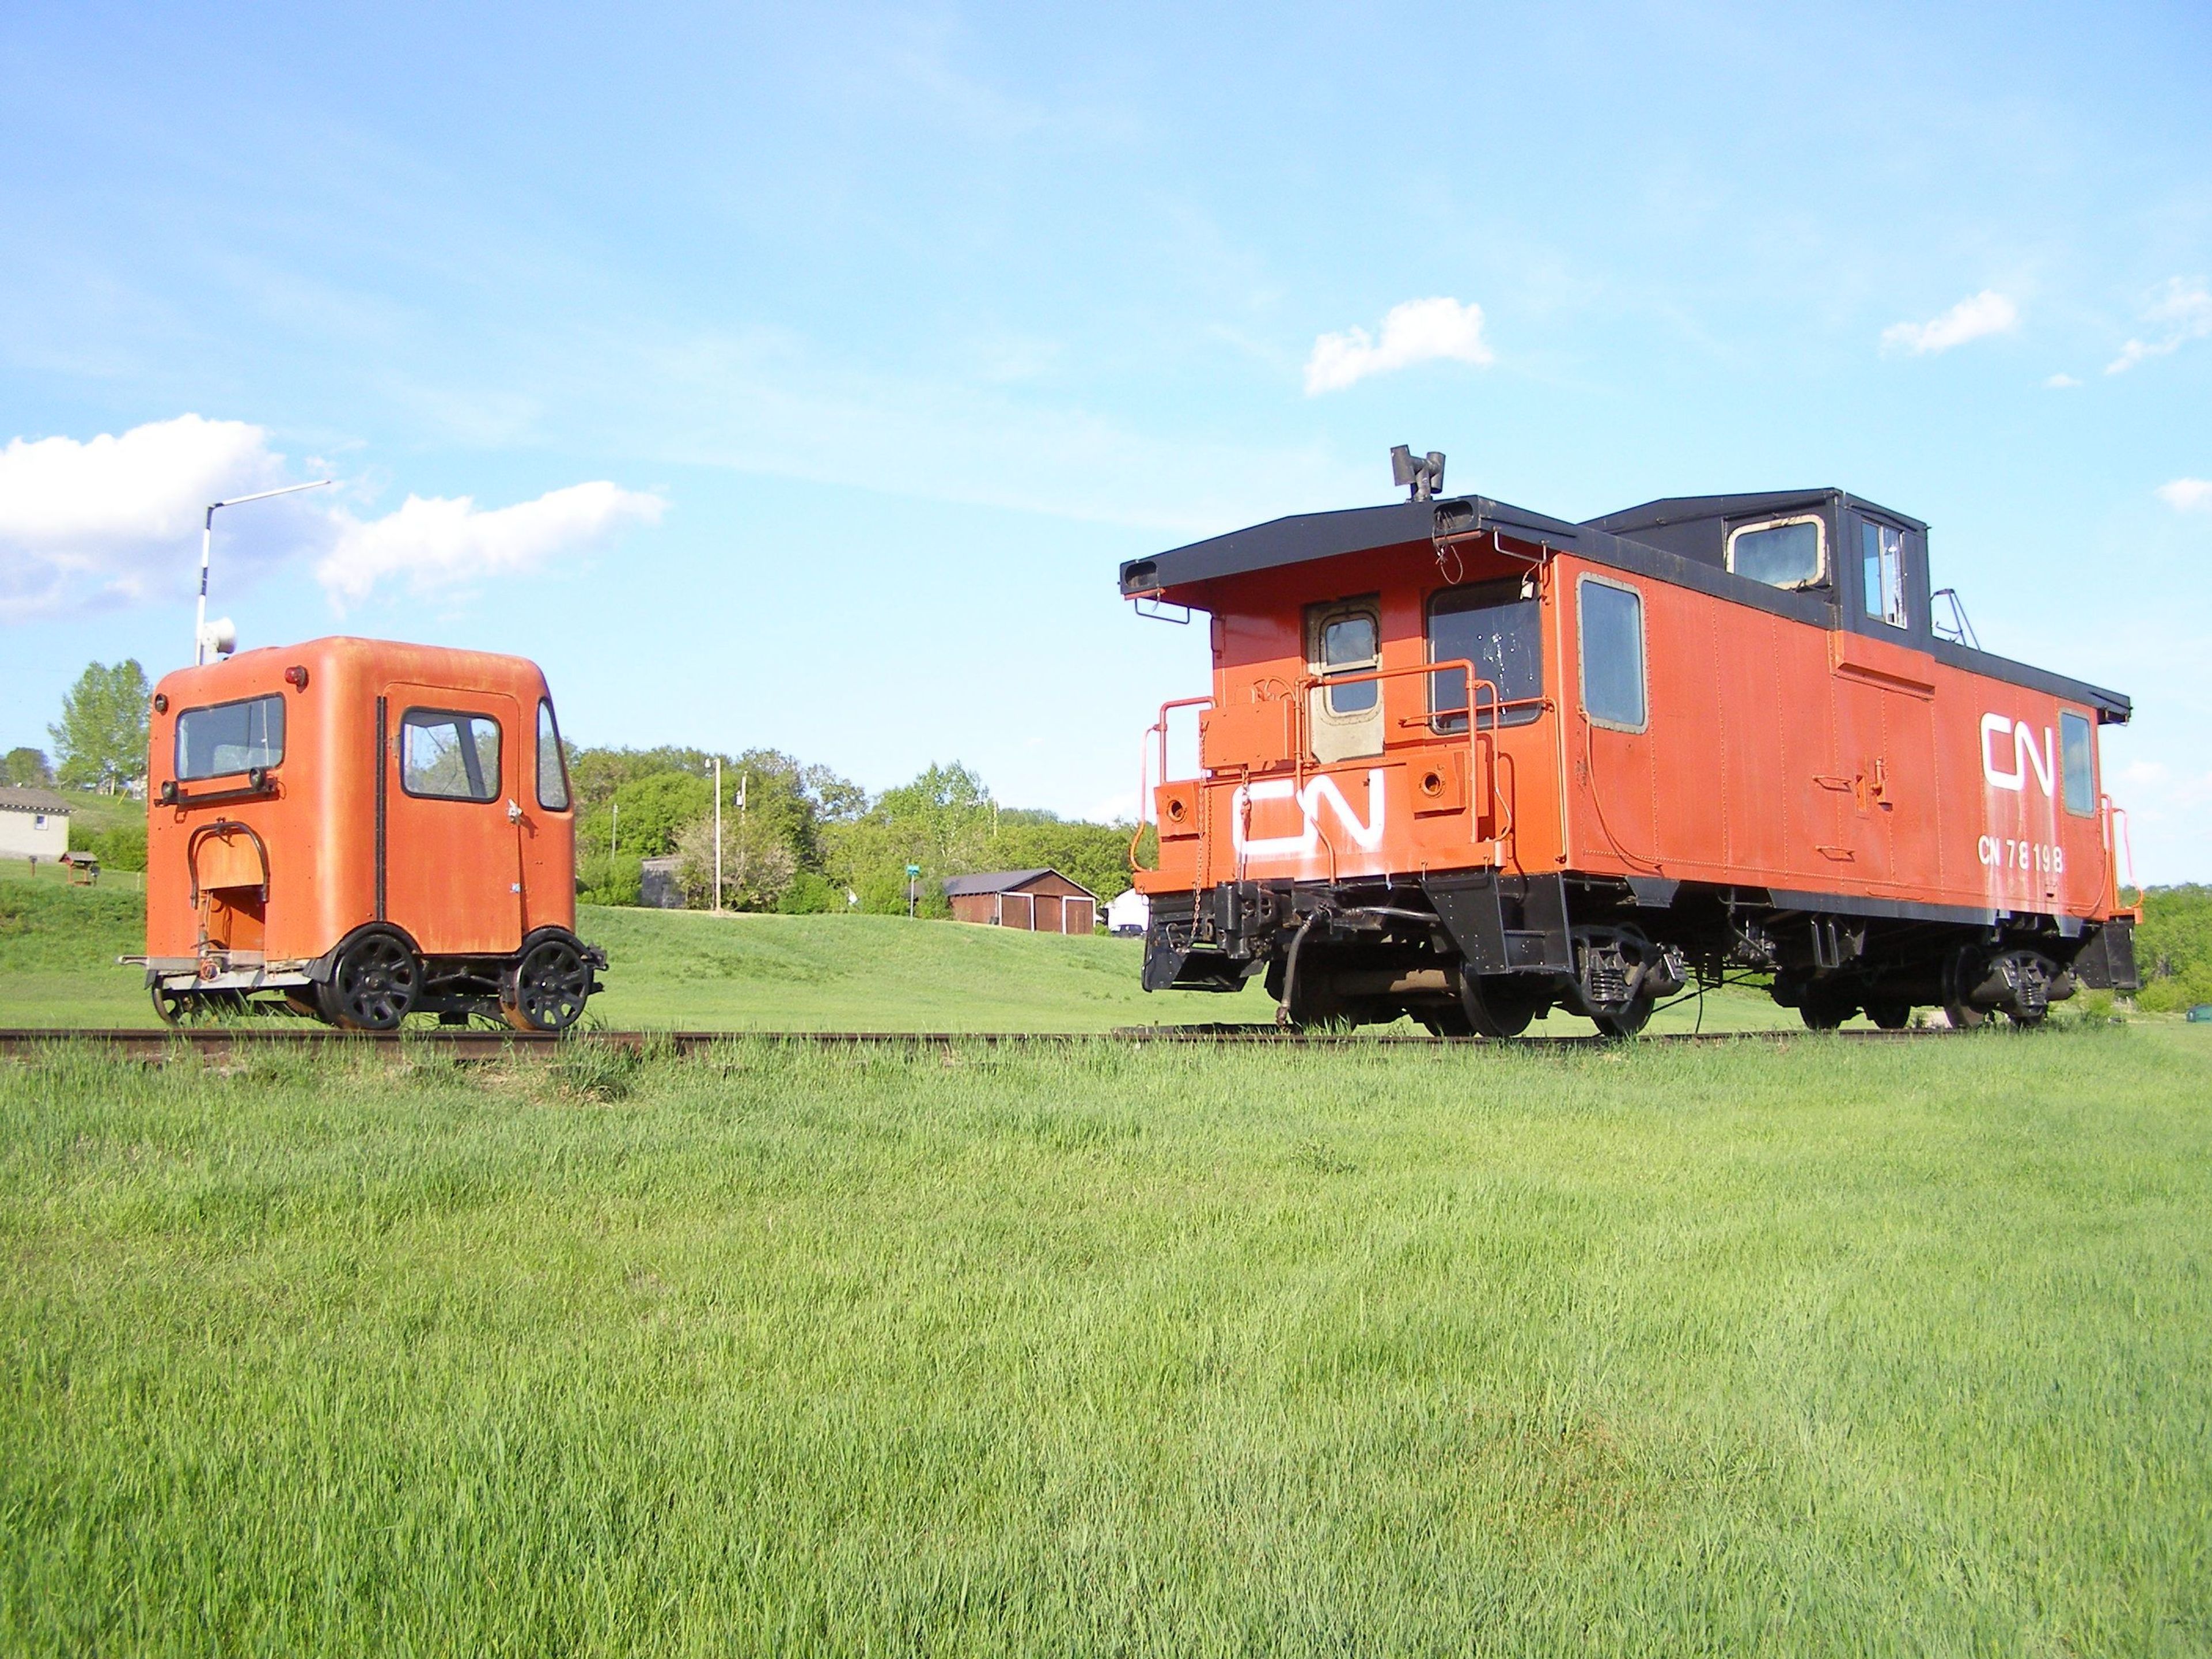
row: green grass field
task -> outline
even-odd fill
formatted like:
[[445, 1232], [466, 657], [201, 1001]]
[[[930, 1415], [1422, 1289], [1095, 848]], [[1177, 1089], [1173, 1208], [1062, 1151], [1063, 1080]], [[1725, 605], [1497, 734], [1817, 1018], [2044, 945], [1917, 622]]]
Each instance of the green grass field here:
[[456, 1068], [434, 1054], [136, 1066], [68, 1043], [0, 1070], [0, 1649], [10, 1653], [1413, 1653], [2194, 1654], [2212, 1645], [2212, 1033], [2168, 1023], [1867, 1046], [1819, 1036], [1729, 1047], [1189, 1051], [1116, 1047], [850, 1054], [736, 1041], [712, 1055]]
[[[732, 915], [585, 907], [579, 931], [611, 953], [605, 994], [591, 1003], [591, 1018], [609, 1029], [1100, 1031], [1132, 1024], [1271, 1021], [1275, 1006], [1256, 983], [1234, 997], [1192, 993], [1145, 994], [1139, 987], [1139, 943], [1103, 937], [1069, 938], [880, 916]], [[115, 957], [143, 951], [143, 902], [137, 887], [104, 878], [99, 889], [68, 888], [53, 871], [34, 883], [0, 864], [0, 1027], [146, 1027], [156, 1024], [137, 969], [114, 966]], [[1653, 1030], [1739, 1030], [1797, 1026], [1796, 1018], [1760, 995], [1726, 992], [1661, 1011]], [[1589, 1022], [1557, 1013], [1534, 1028], [1538, 1033], [1589, 1034]]]

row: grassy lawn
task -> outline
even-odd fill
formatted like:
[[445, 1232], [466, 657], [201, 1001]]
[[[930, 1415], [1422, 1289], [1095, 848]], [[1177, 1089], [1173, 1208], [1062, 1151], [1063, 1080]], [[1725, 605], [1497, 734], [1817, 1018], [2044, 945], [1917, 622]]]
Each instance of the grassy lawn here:
[[70, 1044], [0, 1071], [0, 1649], [11, 1653], [407, 1652], [2186, 1654], [2212, 1643], [2212, 1033], [2164, 1023], [1863, 1048], [1821, 1037], [1717, 1049], [1066, 1050], [852, 1055], [735, 1042], [712, 1056], [456, 1070], [434, 1055], [137, 1068]]
[[[1132, 1024], [1272, 1021], [1275, 1006], [1256, 983], [1233, 997], [1188, 992], [1146, 995], [1139, 987], [1139, 942], [1104, 937], [1068, 938], [878, 916], [732, 915], [585, 907], [579, 931], [611, 953], [605, 994], [591, 1003], [591, 1016], [605, 1027], [629, 1030], [829, 1030], [1100, 1031]], [[56, 871], [33, 884], [0, 865], [0, 1026], [140, 1027], [156, 1024], [137, 969], [113, 965], [116, 956], [143, 951], [143, 903], [138, 888], [104, 877], [100, 889], [67, 888]], [[1709, 997], [1701, 1013], [1705, 1030], [1797, 1028], [1797, 1018], [1760, 994], [1726, 992]], [[1701, 1015], [1693, 1000], [1660, 1012], [1654, 1030], [1691, 1030]], [[1538, 1034], [1589, 1034], [1589, 1022], [1558, 1013], [1532, 1029]]]

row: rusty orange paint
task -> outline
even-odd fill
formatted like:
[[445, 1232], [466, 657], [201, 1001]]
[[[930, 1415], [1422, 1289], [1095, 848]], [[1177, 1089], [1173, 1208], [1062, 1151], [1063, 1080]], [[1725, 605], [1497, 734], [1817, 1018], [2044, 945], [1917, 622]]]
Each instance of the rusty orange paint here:
[[[426, 957], [511, 954], [533, 929], [574, 927], [574, 808], [544, 805], [538, 795], [539, 707], [550, 697], [538, 665], [514, 656], [341, 636], [253, 651], [162, 678], [151, 720], [147, 893], [147, 957], [155, 963], [257, 952], [270, 968], [321, 957], [356, 927], [380, 920], [403, 932]], [[404, 711], [414, 707], [493, 718], [500, 732], [496, 795], [484, 802], [410, 795], [402, 786], [399, 732]], [[185, 711], [266, 696], [284, 700], [283, 754], [258, 782], [240, 772], [179, 780], [176, 725]], [[379, 876], [379, 779], [383, 811], [381, 904]], [[379, 699], [385, 706], [385, 740], [379, 752]]]
[[[1537, 564], [1495, 549], [1471, 550], [1447, 583], [1431, 544], [1420, 542], [1169, 588], [1160, 598], [1214, 613], [1212, 696], [1181, 700], [1163, 714], [1148, 794], [1159, 835], [1158, 866], [1134, 878], [1146, 894], [1186, 893], [1239, 880], [1328, 881], [1491, 866], [1509, 873], [1643, 877], [2103, 920], [2119, 908], [2100, 775], [2087, 814], [2066, 808], [2051, 748], [2063, 709], [2098, 723], [2094, 708], [1945, 664], [1926, 652], [1750, 608], [1703, 592], [1557, 552]], [[1540, 599], [1543, 696], [1536, 719], [1443, 733], [1430, 716], [1426, 605], [1446, 586], [1526, 575]], [[1306, 704], [1314, 686], [1301, 620], [1310, 607], [1347, 595], [1375, 596], [1380, 623], [1380, 752], [1325, 763], [1314, 759]], [[1646, 720], [1641, 731], [1593, 721], [1581, 698], [1577, 641], [1584, 578], [1636, 592], [1644, 617]], [[1201, 775], [1163, 781], [1168, 712], [1196, 704], [1201, 727]]]

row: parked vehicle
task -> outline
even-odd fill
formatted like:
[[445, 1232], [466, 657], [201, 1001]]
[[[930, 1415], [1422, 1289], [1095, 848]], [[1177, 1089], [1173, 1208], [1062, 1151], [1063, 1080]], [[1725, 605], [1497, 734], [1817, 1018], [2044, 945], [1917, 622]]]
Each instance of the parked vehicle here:
[[[1438, 1031], [1511, 1035], [1555, 1006], [1626, 1035], [1686, 985], [1755, 972], [1813, 1028], [1832, 1027], [1862, 1010], [1884, 1028], [1907, 1025], [1916, 1006], [1942, 1005], [1954, 1024], [2036, 1020], [2078, 985], [2134, 989], [2133, 911], [2118, 903], [2114, 807], [2100, 788], [2097, 729], [2130, 718], [2127, 697], [1978, 650], [1953, 602], [1951, 629], [1936, 630], [1924, 523], [1836, 489], [1663, 500], [1578, 525], [1478, 496], [1430, 500], [1443, 458], [1400, 467], [1413, 501], [1284, 519], [1123, 564], [1121, 592], [1144, 605], [1211, 612], [1212, 690], [1162, 706], [1146, 799], [1158, 831], [1158, 866], [1135, 878], [1150, 901], [1145, 986], [1231, 991], [1261, 973], [1291, 1021], [1383, 1022], [1409, 1014]], [[1166, 779], [1169, 723], [1182, 710], [1198, 722], [1199, 774]]]
[[417, 1011], [455, 1024], [483, 1014], [524, 1030], [561, 1030], [580, 1017], [605, 957], [575, 936], [574, 812], [553, 706], [539, 668], [520, 657], [336, 636], [286, 647], [256, 650], [164, 677], [152, 700], [145, 974], [157, 1012], [173, 1023], [200, 1012], [277, 1008], [355, 1030], [391, 1030]]

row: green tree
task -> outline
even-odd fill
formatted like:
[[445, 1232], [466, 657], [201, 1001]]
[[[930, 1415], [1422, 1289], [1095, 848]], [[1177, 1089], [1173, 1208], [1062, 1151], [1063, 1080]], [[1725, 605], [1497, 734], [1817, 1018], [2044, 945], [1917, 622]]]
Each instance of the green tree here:
[[1000, 814], [992, 844], [994, 866], [1006, 868], [1051, 867], [1095, 893], [1103, 904], [1131, 886], [1128, 859], [1132, 827], [1061, 819], [1048, 812], [1008, 810]]
[[829, 876], [860, 893], [863, 910], [882, 914], [904, 914], [907, 908], [906, 866], [911, 862], [922, 869], [919, 893], [922, 915], [950, 914], [940, 887], [943, 877], [987, 868], [994, 807], [981, 779], [963, 765], [933, 765], [911, 782], [884, 792], [858, 818], [831, 827], [825, 838], [825, 867]]
[[51, 787], [53, 781], [52, 768], [44, 751], [34, 747], [21, 746], [9, 751], [0, 762], [0, 782], [17, 787]]
[[[568, 754], [577, 803], [580, 857], [607, 857], [611, 841], [625, 860], [673, 853], [683, 830], [701, 816], [712, 816], [714, 763], [721, 760], [726, 849], [749, 861], [758, 851], [763, 869], [822, 872], [825, 830], [858, 818], [869, 805], [864, 790], [825, 767], [810, 765], [780, 751], [757, 748], [733, 757], [673, 747], [641, 750], [571, 748]], [[747, 903], [767, 903], [763, 888], [749, 888]]]
[[2148, 1011], [2178, 1012], [2200, 1002], [2212, 1002], [2212, 887], [2193, 884], [2151, 888], [2139, 896], [2144, 916], [2135, 939], [2136, 961], [2142, 985], [2138, 1004]]
[[64, 699], [61, 722], [48, 727], [59, 760], [58, 780], [65, 784], [112, 793], [145, 775], [148, 763], [149, 688], [143, 668], [135, 659], [110, 666], [91, 662]]
[[[683, 828], [711, 811], [713, 793], [709, 781], [688, 772], [669, 770], [653, 773], [623, 782], [613, 793], [615, 844], [620, 852], [639, 857], [662, 857], [673, 852]], [[608, 816], [595, 813], [579, 827], [594, 849], [605, 844]]]

